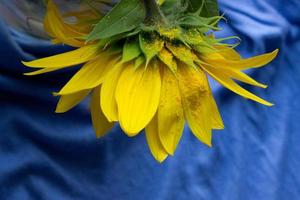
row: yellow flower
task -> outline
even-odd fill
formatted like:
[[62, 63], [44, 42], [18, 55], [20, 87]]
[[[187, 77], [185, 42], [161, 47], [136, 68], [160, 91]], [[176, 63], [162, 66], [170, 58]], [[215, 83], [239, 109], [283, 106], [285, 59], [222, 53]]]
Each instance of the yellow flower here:
[[[236, 80], [259, 87], [266, 88], [263, 84], [257, 82], [241, 71], [244, 70], [259, 67], [268, 63], [276, 57], [278, 50], [251, 58], [244, 59], [232, 48], [227, 45], [217, 42], [213, 37], [196, 33], [192, 30], [187, 32], [177, 28], [161, 29], [148, 33], [141, 33], [131, 39], [126, 39], [122, 44], [116, 43], [101, 45], [97, 42], [86, 43], [83, 37], [91, 31], [93, 24], [87, 21], [82, 25], [78, 21], [72, 24], [66, 22], [52, 1], [48, 1], [48, 9], [45, 21], [45, 27], [47, 31], [54, 39], [55, 43], [64, 43], [77, 48], [76, 50], [29, 62], [23, 62], [26, 66], [38, 69], [37, 71], [27, 73], [27, 75], [35, 75], [54, 71], [80, 64], [84, 64], [81, 68], [71, 79], [56, 95], [61, 96], [55, 112], [60, 113], [68, 111], [76, 105], [90, 93], [92, 93], [91, 104], [91, 116], [96, 135], [101, 137], [113, 127], [115, 123], [119, 122], [122, 129], [127, 135], [131, 137], [136, 135], [145, 129], [147, 142], [152, 153], [156, 160], [160, 162], [164, 161], [168, 155], [173, 155], [182, 135], [185, 122], [187, 122], [194, 135], [206, 145], [211, 146], [212, 134], [212, 129], [223, 129], [224, 125], [211, 91], [207, 77], [209, 75], [225, 87], [242, 96], [268, 106], [272, 104], [249, 92], [238, 85], [234, 80]], [[96, 19], [101, 17], [93, 12], [86, 12], [91, 14], [85, 17], [89, 19]], [[176, 38], [180, 38], [186, 43], [179, 43]]]

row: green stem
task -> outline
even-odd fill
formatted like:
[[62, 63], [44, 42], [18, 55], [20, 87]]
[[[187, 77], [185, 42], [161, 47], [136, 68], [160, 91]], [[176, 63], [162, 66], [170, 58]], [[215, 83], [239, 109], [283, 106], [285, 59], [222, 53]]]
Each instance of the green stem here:
[[166, 24], [166, 19], [162, 12], [161, 11], [156, 1], [157, 0], [144, 0], [144, 2], [146, 10], [146, 17], [144, 21], [145, 24], [148, 25]]

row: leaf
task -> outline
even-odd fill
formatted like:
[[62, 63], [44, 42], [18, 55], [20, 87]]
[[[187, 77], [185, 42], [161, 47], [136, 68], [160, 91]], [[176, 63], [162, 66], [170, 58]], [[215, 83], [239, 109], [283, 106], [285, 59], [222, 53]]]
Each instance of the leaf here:
[[146, 15], [145, 5], [144, 7], [143, 1], [139, 0], [121, 0], [109, 13], [100, 20], [93, 30], [87, 37], [87, 41], [89, 41], [111, 37], [118, 34], [130, 31], [134, 29], [143, 22]]
[[[168, 16], [169, 15], [175, 14], [181, 11], [182, 5], [182, 1], [178, 0], [167, 0], [163, 3], [165, 4], [162, 4], [161, 9], [162, 10], [164, 14]], [[174, 10], [176, 10], [176, 13], [174, 13]]]
[[200, 9], [201, 9], [203, 2], [203, 1], [207, 1], [205, 0], [187, 0], [189, 7], [188, 6], [188, 11], [196, 13], [194, 12], [196, 12]]
[[219, 9], [217, 0], [203, 0], [205, 1], [203, 9], [201, 13], [200, 12], [200, 16], [205, 17], [209, 17], [218, 16], [219, 14]]
[[138, 37], [133, 38], [135, 39], [130, 39], [128, 38], [123, 48], [122, 62], [126, 62], [131, 61], [131, 60], [136, 58], [141, 54], [141, 50], [139, 45], [139, 41]]
[[219, 15], [219, 11], [218, 4], [217, 0], [188, 0], [189, 6], [188, 10], [191, 12], [195, 12], [193, 13], [200, 11], [199, 15], [203, 17], [210, 17], [217, 16]]

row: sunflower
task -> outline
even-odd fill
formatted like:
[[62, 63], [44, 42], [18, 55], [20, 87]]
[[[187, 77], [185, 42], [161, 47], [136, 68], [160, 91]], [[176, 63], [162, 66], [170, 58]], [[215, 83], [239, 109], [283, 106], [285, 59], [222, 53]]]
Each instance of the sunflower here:
[[[273, 106], [269, 102], [249, 92], [237, 84], [235, 80], [259, 87], [266, 88], [267, 86], [254, 80], [241, 71], [248, 69], [260, 67], [267, 64], [276, 57], [278, 50], [251, 58], [243, 59], [238, 52], [234, 50], [234, 45], [227, 44], [223, 41], [232, 38], [215, 38], [212, 31], [218, 30], [217, 23], [223, 16], [203, 17], [198, 15], [203, 8], [203, 4], [196, 12], [187, 13], [183, 8], [182, 14], [172, 14], [157, 5], [158, 16], [163, 17], [146, 19], [137, 26], [125, 32], [101, 38], [101, 34], [94, 37], [90, 35], [95, 29], [94, 24], [114, 14], [115, 8], [105, 17], [95, 9], [73, 12], [62, 15], [54, 3], [50, 0], [47, 4], [47, 11], [45, 19], [45, 29], [52, 38], [54, 43], [63, 43], [74, 47], [77, 49], [64, 53], [28, 62], [22, 62], [27, 66], [38, 70], [25, 75], [35, 75], [54, 71], [82, 64], [80, 69], [60, 91], [53, 94], [60, 97], [56, 110], [57, 113], [62, 113], [71, 109], [91, 93], [91, 99], [90, 108], [92, 121], [97, 137], [102, 137], [118, 122], [123, 130], [130, 137], [135, 136], [145, 128], [146, 137], [150, 150], [155, 159], [160, 162], [164, 161], [168, 155], [173, 155], [180, 140], [186, 121], [195, 136], [206, 145], [212, 146], [212, 129], [223, 129], [224, 125], [212, 93], [207, 76], [210, 76], [225, 87], [241, 96], [268, 106]], [[163, 4], [171, 4], [167, 1], [159, 1]], [[70, 16], [76, 19], [72, 21], [68, 20]], [[121, 2], [115, 6], [120, 6]], [[148, 23], [151, 19], [153, 23]]]

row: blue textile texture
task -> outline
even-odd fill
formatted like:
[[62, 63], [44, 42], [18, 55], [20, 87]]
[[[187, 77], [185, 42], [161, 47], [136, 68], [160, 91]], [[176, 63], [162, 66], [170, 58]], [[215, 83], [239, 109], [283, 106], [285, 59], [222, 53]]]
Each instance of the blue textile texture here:
[[88, 109], [88, 104], [84, 102], [66, 114], [54, 114], [57, 99], [51, 93], [60, 89], [76, 70], [55, 72], [28, 78], [22, 74], [28, 70], [19, 62], [51, 55], [68, 50], [67, 46], [55, 46], [46, 41], [35, 39], [15, 31], [10, 30], [4, 22], [0, 22], [0, 200], [188, 200], [300, 200], [300, 65], [300, 0], [220, 0], [220, 7], [229, 21], [220, 25], [224, 30], [216, 35], [221, 36], [239, 35], [243, 43], [237, 48], [245, 58], [280, 48], [279, 56], [268, 66], [248, 72], [252, 77], [270, 86], [266, 90], [245, 86], [249, 90], [274, 103], [275, 107], [266, 107], [238, 96], [214, 83], [214, 94], [221, 112], [226, 128], [220, 131], [214, 131], [213, 148], [209, 148], [198, 141], [186, 126], [182, 139], [174, 157], [170, 157], [162, 164], [157, 163], [152, 157], [147, 145], [144, 132], [133, 138], [128, 138], [118, 126], [102, 139], [96, 139], [93, 130]]

